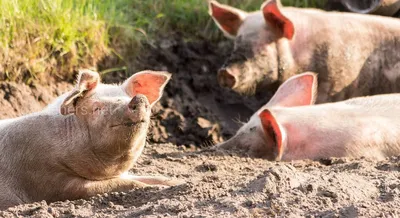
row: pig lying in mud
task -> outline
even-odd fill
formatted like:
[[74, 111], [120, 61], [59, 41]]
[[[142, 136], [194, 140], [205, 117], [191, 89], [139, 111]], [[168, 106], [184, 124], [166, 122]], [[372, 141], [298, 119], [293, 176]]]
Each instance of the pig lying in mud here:
[[400, 91], [400, 19], [351, 13], [327, 12], [316, 9], [306, 9], [282, 7], [279, 0], [269, 0], [263, 4], [260, 11], [250, 13], [213, 1], [209, 2], [209, 10], [212, 17], [218, 26], [229, 38], [234, 39], [234, 51], [218, 73], [218, 80], [221, 85], [232, 89], [239, 93], [251, 95], [261, 90], [271, 89], [273, 91], [283, 82], [292, 76], [300, 73], [310, 71], [319, 73], [318, 103], [344, 100], [353, 97], [398, 92]]
[[234, 137], [216, 147], [227, 149], [243, 149], [251, 155], [273, 160], [317, 159], [332, 157], [366, 157], [374, 159], [381, 159], [394, 155], [400, 155], [400, 94], [389, 94], [355, 98], [340, 102], [312, 105], [316, 99], [317, 83], [316, 75], [312, 73], [304, 73], [292, 77], [282, 84], [268, 103], [252, 116], [248, 123], [241, 127]]
[[146, 142], [146, 136], [150, 120], [151, 108], [161, 97], [164, 87], [170, 79], [170, 74], [163, 72], [145, 71], [135, 74], [129, 78], [121, 85], [108, 85], [100, 83], [100, 78], [98, 73], [84, 69], [79, 75], [76, 87], [71, 91], [59, 97], [55, 101], [42, 111], [17, 118], [0, 121], [0, 210], [18, 204], [42, 200], [53, 201], [70, 199], [86, 198], [100, 193], [116, 191], [127, 191], [137, 187], [141, 187], [153, 185], [174, 185], [180, 182], [160, 176], [135, 176], [127, 173], [140, 155]]

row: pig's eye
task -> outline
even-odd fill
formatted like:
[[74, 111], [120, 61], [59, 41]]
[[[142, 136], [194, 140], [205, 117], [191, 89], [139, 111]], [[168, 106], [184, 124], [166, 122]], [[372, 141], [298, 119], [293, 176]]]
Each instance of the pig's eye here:
[[256, 127], [251, 127], [250, 130], [250, 132], [252, 132], [256, 130]]

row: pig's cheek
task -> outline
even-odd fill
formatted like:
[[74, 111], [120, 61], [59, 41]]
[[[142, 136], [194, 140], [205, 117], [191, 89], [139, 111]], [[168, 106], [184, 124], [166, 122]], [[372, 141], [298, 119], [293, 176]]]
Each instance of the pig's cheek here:
[[93, 110], [95, 111], [91, 111], [90, 114], [91, 119], [96, 122], [102, 117], [102, 111], [100, 110]]
[[96, 125], [96, 124], [101, 126], [105, 126], [106, 124], [104, 123], [108, 121], [110, 117], [111, 116], [110, 111], [105, 108], [96, 108], [90, 111], [87, 111], [88, 116], [90, 120], [90, 122]]
[[245, 139], [246, 138], [242, 138], [242, 139], [237, 141], [231, 145], [231, 148], [240, 150], [241, 151], [244, 153], [248, 153], [250, 151], [251, 147], [250, 141]]

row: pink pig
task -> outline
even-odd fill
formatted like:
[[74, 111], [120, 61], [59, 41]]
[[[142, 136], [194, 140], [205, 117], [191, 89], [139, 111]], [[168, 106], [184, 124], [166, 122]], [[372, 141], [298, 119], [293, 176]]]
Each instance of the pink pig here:
[[318, 96], [317, 103], [344, 100], [349, 98], [377, 94], [400, 92], [400, 19], [351, 13], [327, 12], [320, 10], [282, 7], [279, 0], [269, 0], [264, 3], [259, 11], [249, 13], [214, 1], [210, 1], [209, 7], [212, 18], [225, 35], [234, 40], [234, 50], [218, 73], [218, 80], [220, 84], [242, 94], [251, 94], [269, 89], [273, 91], [286, 80], [292, 76], [300, 73], [310, 71], [319, 73]]
[[400, 154], [400, 94], [389, 94], [355, 98], [339, 102], [314, 105], [317, 95], [317, 79], [315, 73], [304, 73], [292, 77], [282, 84], [268, 103], [252, 116], [249, 122], [239, 129], [235, 136], [216, 147], [228, 149], [237, 148], [245, 149], [249, 154], [273, 160], [315, 159], [333, 157], [359, 157], [364, 156], [369, 158], [380, 159], [390, 156]]
[[54, 102], [42, 111], [12, 119], [0, 120], [0, 210], [19, 204], [43, 200], [50, 202], [69, 199], [87, 198], [94, 195], [109, 192], [116, 192], [127, 191], [139, 187], [158, 185], [168, 186], [183, 183], [180, 181], [161, 176], [139, 176], [130, 174], [129, 170], [135, 163], [143, 151], [150, 122], [151, 108], [161, 97], [165, 86], [172, 76], [167, 72], [145, 71], [134, 74], [120, 85], [101, 84], [99, 73], [88, 70], [84, 70], [79, 74], [77, 83], [74, 89], [57, 98]]

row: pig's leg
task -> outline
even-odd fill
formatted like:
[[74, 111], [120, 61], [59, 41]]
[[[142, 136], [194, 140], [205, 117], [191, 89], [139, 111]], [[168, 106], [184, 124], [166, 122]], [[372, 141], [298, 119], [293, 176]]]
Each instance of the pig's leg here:
[[97, 181], [93, 181], [85, 182], [83, 186], [83, 190], [76, 190], [74, 191], [78, 192], [74, 198], [85, 198], [99, 194], [110, 192], [126, 192], [131, 190], [137, 188], [147, 187], [148, 185], [138, 181], [129, 179], [121, 178], [115, 178], [113, 179]]
[[175, 185], [182, 184], [182, 181], [176, 180], [161, 176], [136, 176], [125, 174], [123, 174], [120, 178], [116, 178], [107, 180], [97, 181], [91, 181], [87, 182], [83, 185], [84, 189], [83, 193], [77, 193], [79, 196], [79, 198], [94, 196], [94, 195], [109, 192], [126, 192], [133, 189], [138, 188], [158, 185], [165, 186], [171, 186]]
[[144, 183], [151, 186], [152, 185], [170, 186], [179, 185], [183, 183], [183, 181], [177, 180], [162, 176], [138, 176], [128, 175], [131, 179]]

